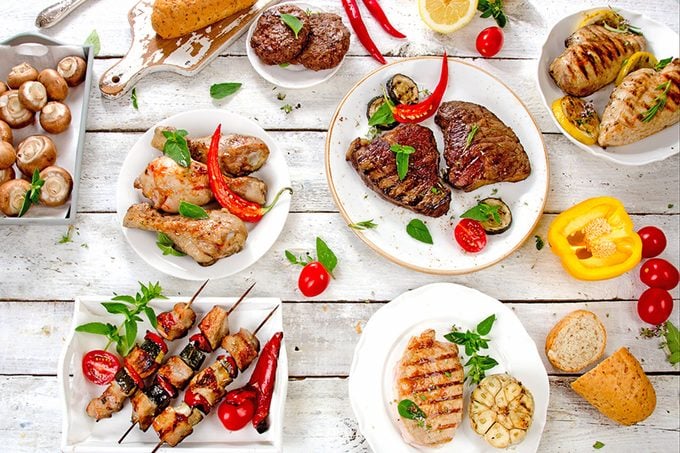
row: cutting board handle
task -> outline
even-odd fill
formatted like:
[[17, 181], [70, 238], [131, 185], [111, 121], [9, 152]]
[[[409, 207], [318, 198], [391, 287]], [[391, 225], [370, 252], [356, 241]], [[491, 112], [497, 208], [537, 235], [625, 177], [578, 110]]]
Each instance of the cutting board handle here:
[[101, 77], [99, 81], [99, 87], [104, 97], [112, 99], [119, 98], [132, 88], [140, 79], [152, 71], [152, 67], [147, 67], [141, 66], [138, 59], [131, 62], [130, 53], [121, 60], [105, 72]]

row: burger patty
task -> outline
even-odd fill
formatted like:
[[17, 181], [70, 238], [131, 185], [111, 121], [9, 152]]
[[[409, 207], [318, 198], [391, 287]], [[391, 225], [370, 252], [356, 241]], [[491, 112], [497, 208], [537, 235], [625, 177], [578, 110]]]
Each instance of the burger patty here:
[[[309, 17], [301, 8], [293, 5], [284, 5], [277, 8], [272, 8], [264, 12], [258, 21], [251, 40], [250, 45], [261, 60], [268, 65], [277, 65], [291, 62], [295, 57], [299, 55], [307, 43], [310, 32]], [[303, 25], [296, 37], [292, 29], [282, 21], [281, 14], [289, 14], [301, 21]]]
[[330, 13], [315, 13], [310, 16], [308, 22], [310, 29], [309, 39], [305, 48], [296, 60], [307, 68], [316, 71], [330, 69], [338, 66], [349, 49], [350, 41], [350, 33], [339, 15]]

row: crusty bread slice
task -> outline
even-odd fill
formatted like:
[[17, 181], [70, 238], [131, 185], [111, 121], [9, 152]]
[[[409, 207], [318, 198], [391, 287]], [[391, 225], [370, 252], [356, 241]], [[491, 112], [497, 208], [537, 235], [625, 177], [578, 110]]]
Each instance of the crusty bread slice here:
[[604, 415], [623, 425], [631, 425], [646, 419], [654, 411], [656, 404], [656, 395], [653, 387], [637, 359], [631, 354], [627, 348], [621, 348], [594, 368], [571, 383], [571, 388], [584, 398]]
[[595, 362], [603, 355], [606, 345], [606, 331], [604, 326], [594, 313], [584, 310], [576, 310], [567, 315], [555, 325], [546, 338], [545, 353], [550, 362], [558, 369], [568, 372], [578, 372]]

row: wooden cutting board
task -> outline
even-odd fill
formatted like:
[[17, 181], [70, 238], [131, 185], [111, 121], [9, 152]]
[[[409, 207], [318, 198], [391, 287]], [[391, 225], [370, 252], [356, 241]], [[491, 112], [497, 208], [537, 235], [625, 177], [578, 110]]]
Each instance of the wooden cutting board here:
[[178, 38], [164, 39], [157, 35], [151, 24], [151, 16], [153, 0], [141, 0], [127, 13], [132, 33], [132, 44], [125, 57], [103, 74], [99, 82], [101, 93], [108, 98], [116, 98], [125, 94], [142, 78], [148, 74], [160, 71], [169, 71], [189, 76], [198, 72], [220, 53], [222, 49], [232, 44], [241, 35], [260, 12], [279, 1], [277, 0], [259, 0], [249, 9], [228, 17], [204, 28]]

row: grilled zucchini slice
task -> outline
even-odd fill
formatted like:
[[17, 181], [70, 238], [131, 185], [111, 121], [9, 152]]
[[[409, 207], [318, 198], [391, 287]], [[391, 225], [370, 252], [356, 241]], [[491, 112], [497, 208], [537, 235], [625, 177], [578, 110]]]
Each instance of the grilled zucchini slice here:
[[419, 102], [419, 90], [417, 84], [409, 77], [402, 74], [396, 74], [387, 81], [386, 85], [387, 93], [391, 100], [396, 104], [414, 104]]

